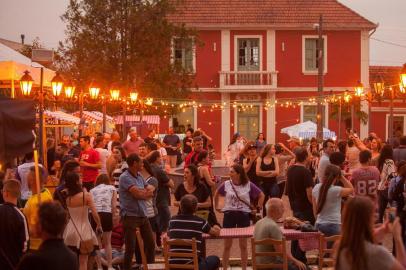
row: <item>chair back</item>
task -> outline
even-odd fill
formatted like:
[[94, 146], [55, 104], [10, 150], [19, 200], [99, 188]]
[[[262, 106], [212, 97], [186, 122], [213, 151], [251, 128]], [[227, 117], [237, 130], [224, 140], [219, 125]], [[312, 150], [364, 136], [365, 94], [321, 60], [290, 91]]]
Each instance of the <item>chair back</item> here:
[[[262, 269], [279, 269], [288, 270], [288, 263], [286, 249], [286, 241], [284, 238], [281, 240], [276, 240], [269, 238], [260, 240], [256, 240], [253, 238], [251, 238], [252, 261], [253, 270]], [[257, 257], [278, 257], [282, 258], [282, 263], [257, 263]], [[275, 250], [277, 250], [278, 245], [280, 251], [267, 251], [261, 252], [262, 251], [257, 251], [256, 247], [262, 245], [268, 246], [272, 245]]]
[[335, 235], [328, 237], [327, 237], [322, 234], [320, 234], [319, 241], [319, 270], [323, 269], [323, 266], [332, 267], [334, 267], [335, 263], [334, 254], [334, 249], [333, 247], [335, 242], [340, 239], [341, 235]]
[[[175, 239], [170, 239], [164, 238], [164, 250], [165, 268], [166, 270], [173, 269], [187, 269], [198, 270], [199, 264], [198, 266], [197, 246], [196, 239], [192, 238], [191, 240]], [[178, 263], [170, 263], [170, 259], [176, 260], [177, 259], [190, 259], [191, 263], [186, 264]], [[189, 247], [192, 251], [191, 253], [182, 251], [182, 247]]]

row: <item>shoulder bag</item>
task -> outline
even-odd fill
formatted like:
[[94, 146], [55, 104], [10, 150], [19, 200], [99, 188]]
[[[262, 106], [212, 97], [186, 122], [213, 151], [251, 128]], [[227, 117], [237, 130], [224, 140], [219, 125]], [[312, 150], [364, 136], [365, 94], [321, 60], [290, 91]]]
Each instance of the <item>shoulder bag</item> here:
[[250, 214], [250, 218], [253, 223], [254, 224], [262, 218], [260, 215], [260, 208], [253, 205], [240, 198], [240, 197], [231, 180], [230, 179], [230, 183], [233, 190], [237, 198], [237, 199], [250, 208], [251, 212]]

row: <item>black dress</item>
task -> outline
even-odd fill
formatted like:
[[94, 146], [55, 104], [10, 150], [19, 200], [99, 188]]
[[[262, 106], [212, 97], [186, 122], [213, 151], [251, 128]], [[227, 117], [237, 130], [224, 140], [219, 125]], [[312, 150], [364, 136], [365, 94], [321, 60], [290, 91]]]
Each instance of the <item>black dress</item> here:
[[[261, 184], [261, 180], [256, 174], [256, 168], [257, 160], [255, 157], [255, 161], [252, 164], [250, 168], [247, 173], [247, 175], [250, 181], [255, 184], [255, 185], [259, 187]], [[250, 161], [250, 158], [247, 158], [247, 165]]]

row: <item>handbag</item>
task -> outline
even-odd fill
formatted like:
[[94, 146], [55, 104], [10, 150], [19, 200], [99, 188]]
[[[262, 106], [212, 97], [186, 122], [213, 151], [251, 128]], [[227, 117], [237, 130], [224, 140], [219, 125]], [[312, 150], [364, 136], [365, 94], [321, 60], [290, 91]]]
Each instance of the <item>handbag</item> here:
[[[93, 239], [83, 240], [81, 235], [75, 223], [70, 214], [69, 209], [70, 208], [66, 208], [69, 210], [67, 212], [70, 219], [71, 220], [74, 227], [79, 236], [80, 240], [79, 249], [80, 254], [83, 255], [87, 255], [94, 251], [94, 244]], [[83, 206], [84, 204], [84, 191], [83, 193]]]
[[253, 205], [252, 205], [244, 200], [240, 198], [238, 193], [231, 181], [230, 182], [230, 183], [235, 194], [238, 200], [249, 207], [251, 211], [250, 214], [250, 218], [253, 223], [254, 224], [255, 224], [262, 218], [260, 215], [260, 208]]

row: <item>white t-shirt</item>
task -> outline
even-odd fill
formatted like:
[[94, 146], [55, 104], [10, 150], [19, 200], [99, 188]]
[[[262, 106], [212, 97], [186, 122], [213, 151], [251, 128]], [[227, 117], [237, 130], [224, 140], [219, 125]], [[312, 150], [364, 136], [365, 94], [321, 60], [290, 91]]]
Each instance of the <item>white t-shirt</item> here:
[[[341, 193], [342, 187], [333, 185], [329, 189], [327, 193], [327, 197], [322, 210], [317, 216], [316, 223], [320, 224], [327, 223], [337, 224], [341, 224]], [[312, 191], [312, 194], [318, 203], [320, 189], [322, 184], [320, 183], [315, 185]]]
[[100, 174], [107, 174], [106, 163], [107, 160], [111, 153], [106, 149], [102, 148], [95, 148], [95, 149], [99, 154], [99, 156], [101, 164]]
[[158, 151], [160, 152], [161, 157], [163, 157], [167, 156], [167, 152], [165, 148], [163, 147], [161, 147], [161, 149], [160, 147]]
[[95, 205], [97, 212], [102, 212], [111, 213], [112, 211], [112, 202], [113, 194], [115, 190], [115, 187], [111, 185], [99, 184], [101, 185], [98, 185], [89, 192], [92, 194]]
[[[32, 193], [28, 186], [28, 174], [30, 170], [31, 167], [35, 166], [35, 163], [33, 162], [28, 162], [22, 164], [17, 167], [17, 171], [18, 177], [21, 182], [21, 199], [26, 200], [28, 200], [30, 196], [31, 198]], [[43, 167], [41, 166], [43, 165], [39, 164], [40, 167]]]

